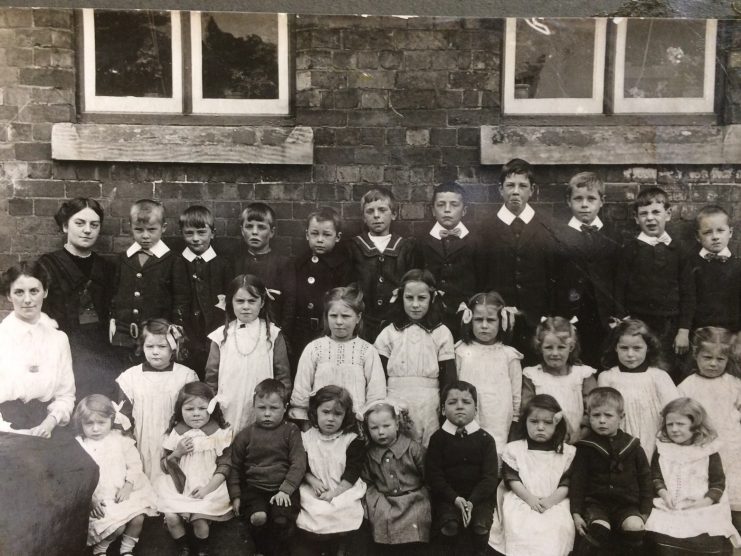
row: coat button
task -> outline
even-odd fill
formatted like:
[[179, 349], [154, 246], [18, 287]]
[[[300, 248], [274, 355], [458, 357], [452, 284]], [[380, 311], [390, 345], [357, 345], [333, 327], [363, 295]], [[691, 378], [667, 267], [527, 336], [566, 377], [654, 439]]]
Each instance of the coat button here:
[[133, 309], [132, 312], [134, 315], [138, 315], [139, 314], [139, 310], [137, 309]]
[[141, 295], [142, 294], [138, 291], [135, 291], [134, 294], [135, 297], [140, 297]]
[[379, 261], [382, 262], [384, 261], [384, 256], [379, 256]]
[[385, 282], [384, 281], [384, 279], [381, 275], [381, 277], [379, 277], [378, 281], [381, 283]]
[[312, 276], [311, 276], [307, 278], [307, 280], [308, 284], [313, 285], [316, 281], [316, 279]]
[[319, 261], [319, 260], [318, 256], [314, 255], [311, 258], [311, 262], [314, 263], [318, 263]]
[[383, 300], [382, 299], [378, 299], [380, 300], [377, 300], [377, 305], [379, 305], [379, 306], [383, 304]]
[[142, 273], [137, 273], [136, 276], [138, 278], [142, 278], [143, 274], [142, 276]]
[[314, 308], [314, 304], [311, 302], [310, 302], [307, 304], [307, 308], [310, 310]]

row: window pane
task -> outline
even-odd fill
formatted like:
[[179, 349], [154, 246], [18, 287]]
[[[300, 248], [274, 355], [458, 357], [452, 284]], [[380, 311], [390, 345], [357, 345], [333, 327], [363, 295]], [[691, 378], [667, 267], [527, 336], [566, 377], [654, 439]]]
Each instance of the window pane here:
[[705, 70], [705, 39], [706, 21], [646, 19], [648, 20], [629, 20], [626, 33], [624, 92], [625, 98], [694, 98], [703, 97]]
[[537, 19], [517, 19], [516, 37], [515, 98], [591, 98], [593, 93], [593, 83], [595, 28], [594, 19], [561, 19], [539, 18]]
[[204, 13], [201, 17], [202, 37], [202, 70], [203, 98], [256, 99], [279, 99], [278, 43], [278, 17], [274, 14]]
[[103, 96], [172, 97], [172, 62], [171, 41], [172, 37], [171, 18], [169, 12], [96, 10], [94, 16], [95, 26], [95, 68], [96, 94]]

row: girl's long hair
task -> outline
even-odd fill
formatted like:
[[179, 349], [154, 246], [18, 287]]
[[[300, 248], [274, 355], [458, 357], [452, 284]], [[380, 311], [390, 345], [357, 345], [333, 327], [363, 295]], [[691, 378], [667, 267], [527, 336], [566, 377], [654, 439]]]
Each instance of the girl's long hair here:
[[[522, 416], [520, 423], [522, 438], [528, 438], [527, 425], [527, 419], [532, 412], [537, 409], [541, 409], [551, 412], [555, 414], [563, 411], [555, 398], [547, 394], [538, 394], [531, 399], [522, 412]], [[554, 434], [551, 440], [553, 443], [556, 453], [563, 453], [563, 445], [568, 433], [568, 426], [565, 416], [562, 414], [561, 418], [555, 428]]]
[[71, 419], [73, 429], [79, 436], [84, 436], [82, 427], [82, 423], [93, 414], [97, 414], [110, 419], [112, 428], [114, 427], [115, 409], [111, 400], [107, 397], [101, 394], [91, 394], [82, 399], [77, 405]]
[[649, 366], [658, 367], [665, 370], [667, 366], [663, 361], [661, 344], [658, 338], [642, 320], [626, 318], [619, 322], [611, 331], [601, 361], [603, 368], [608, 369], [618, 365], [617, 345], [622, 336], [641, 336], [647, 345], [647, 349], [646, 360]]
[[342, 433], [354, 432], [359, 435], [360, 433], [357, 421], [353, 409], [353, 401], [349, 391], [342, 387], [334, 385], [329, 385], [319, 389], [316, 393], [310, 396], [309, 401], [308, 417], [310, 422], [313, 427], [318, 427], [318, 421], [317, 412], [320, 405], [327, 402], [336, 402], [342, 407], [345, 413], [340, 429]]
[[572, 349], [567, 359], [567, 365], [570, 367], [575, 364], [580, 364], [580, 345], [577, 331], [575, 326], [568, 320], [560, 316], [546, 317], [538, 324], [533, 340], [533, 345], [541, 359], [541, 363], [545, 364], [542, 360], [542, 347], [546, 334], [553, 334], [562, 342], [572, 345]]
[[[142, 355], [144, 342], [147, 334], [154, 335], [161, 335], [167, 338], [171, 331], [173, 326], [168, 320], [161, 318], [154, 318], [141, 323], [139, 335], [137, 339], [137, 347], [136, 351], [137, 355]], [[170, 338], [175, 342], [175, 347], [172, 351], [174, 355], [174, 360], [178, 362], [184, 361], [189, 355], [188, 351], [186, 347], [187, 339], [182, 331], [182, 327], [178, 327], [179, 331], [177, 337], [171, 334]]]
[[[267, 294], [267, 289], [263, 282], [257, 276], [249, 274], [243, 274], [237, 276], [228, 284], [225, 299], [226, 304], [225, 315], [225, 323], [221, 345], [225, 345], [228, 336], [229, 324], [233, 321], [237, 319], [233, 306], [232, 301], [237, 292], [241, 289], [246, 290], [249, 294], [262, 300], [263, 304], [258, 314], [258, 319], [262, 319], [266, 325], [266, 340], [272, 349], [271, 328], [271, 320], [269, 315], [270, 299]], [[286, 292], [280, 292], [284, 296]]]
[[361, 317], [353, 333], [353, 337], [357, 336], [362, 333], [363, 326], [362, 315], [365, 308], [363, 297], [363, 293], [357, 283], [352, 283], [347, 286], [334, 288], [327, 292], [324, 298], [323, 323], [323, 335], [331, 337], [331, 331], [328, 320], [328, 313], [333, 303], [339, 302], [344, 304]]
[[[201, 397], [209, 402], [216, 396], [210, 386], [200, 381], [194, 381], [184, 385], [179, 392], [175, 404], [173, 414], [170, 420], [166, 433], [170, 433], [178, 423], [183, 422], [182, 411], [182, 407], [186, 400], [193, 397]], [[210, 416], [222, 429], [229, 426], [224, 417], [219, 403], [217, 402], [213, 411]]]
[[677, 413], [686, 417], [691, 421], [692, 439], [692, 445], [696, 444], [702, 446], [707, 444], [717, 438], [718, 434], [710, 422], [707, 414], [703, 406], [695, 400], [687, 397], [678, 398], [670, 402], [662, 409], [661, 416], [661, 425], [657, 436], [660, 441], [665, 442], [671, 442], [666, 430], [666, 422], [668, 414], [673, 413]]
[[406, 285], [411, 282], [420, 282], [428, 286], [430, 294], [430, 299], [429, 308], [427, 314], [420, 320], [420, 324], [424, 326], [427, 330], [432, 330], [442, 323], [442, 317], [444, 306], [441, 296], [437, 291], [437, 284], [434, 276], [428, 269], [411, 269], [403, 275], [399, 284], [395, 301], [390, 305], [390, 320], [397, 329], [402, 328], [408, 324], [410, 320], [404, 309], [404, 293]]
[[363, 415], [362, 431], [363, 437], [367, 444], [373, 443], [368, 428], [368, 419], [370, 415], [384, 411], [388, 411], [397, 423], [398, 433], [413, 439], [418, 438], [418, 433], [407, 408], [399, 406], [390, 400], [372, 404], [365, 411]]
[[[508, 327], [507, 331], [502, 330], [502, 324], [501, 311], [506, 305], [502, 295], [495, 291], [488, 291], [475, 294], [467, 301], [467, 308], [473, 313], [477, 306], [493, 307], [496, 310], [499, 317], [499, 331], [497, 335], [497, 340], [503, 343], [508, 343], [512, 333], [512, 327]], [[476, 341], [473, 331], [473, 320], [466, 323], [461, 320], [460, 327], [462, 341], [466, 344], [471, 344]]]
[[693, 335], [691, 344], [692, 354], [695, 360], [705, 344], [714, 345], [718, 345], [722, 347], [722, 353], [728, 357], [725, 371], [735, 377], [741, 378], [741, 370], [739, 367], [739, 357], [738, 346], [739, 338], [728, 330], [720, 327], [701, 327], [696, 330]]

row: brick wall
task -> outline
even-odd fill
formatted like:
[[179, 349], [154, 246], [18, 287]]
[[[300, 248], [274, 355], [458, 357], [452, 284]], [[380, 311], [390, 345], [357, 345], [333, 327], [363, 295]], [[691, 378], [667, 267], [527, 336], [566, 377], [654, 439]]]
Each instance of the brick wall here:
[[[433, 184], [454, 178], [468, 187], [471, 203], [468, 219], [478, 224], [491, 217], [500, 202], [496, 186], [499, 168], [479, 165], [479, 126], [500, 121], [500, 73], [503, 21], [486, 19], [354, 17], [298, 17], [295, 26], [295, 124], [313, 127], [315, 138], [314, 166], [259, 166], [111, 163], [59, 163], [50, 161], [50, 128], [54, 122], [76, 121], [75, 93], [77, 64], [72, 10], [4, 9], [0, 11], [0, 113], [5, 123], [0, 132], [0, 267], [62, 246], [63, 238], [51, 219], [61, 199], [83, 195], [102, 199], [108, 211], [98, 246], [104, 252], [120, 251], [128, 245], [126, 216], [132, 200], [152, 196], [162, 199], [170, 216], [169, 235], [177, 234], [176, 215], [191, 203], [203, 203], [214, 209], [218, 236], [238, 237], [237, 215], [252, 200], [265, 200], [275, 208], [279, 216], [277, 248], [290, 252], [303, 241], [303, 219], [315, 207], [328, 204], [340, 210], [347, 222], [347, 235], [360, 230], [359, 197], [369, 188], [376, 185], [390, 186], [400, 201], [400, 220], [395, 225], [400, 234], [424, 233], [430, 224], [425, 210]], [[632, 233], [629, 204], [642, 185], [658, 184], [669, 189], [677, 215], [686, 221], [706, 202], [721, 202], [732, 210], [734, 220], [741, 221], [741, 167], [642, 167], [608, 166], [596, 168], [607, 184], [607, 218], [624, 222], [626, 233]], [[726, 121], [741, 122], [741, 25], [731, 23], [724, 109]], [[555, 166], [538, 168], [539, 194], [534, 204], [538, 210], [564, 215], [563, 184], [582, 167]], [[674, 231], [689, 237], [692, 229], [674, 222]]]

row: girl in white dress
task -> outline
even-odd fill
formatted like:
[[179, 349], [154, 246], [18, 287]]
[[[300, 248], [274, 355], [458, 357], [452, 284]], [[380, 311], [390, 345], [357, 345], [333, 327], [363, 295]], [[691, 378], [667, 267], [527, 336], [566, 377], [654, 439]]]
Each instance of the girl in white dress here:
[[232, 517], [231, 506], [226, 483], [230, 467], [230, 447], [232, 439], [232, 430], [225, 420], [212, 389], [203, 382], [192, 382], [185, 385], [179, 393], [164, 443], [164, 456], [161, 463], [166, 474], [159, 477], [154, 485], [158, 496], [158, 510], [164, 513], [168, 530], [182, 551], [187, 548], [186, 523], [192, 524], [198, 554], [207, 554], [210, 521], [225, 521]]
[[710, 424], [716, 429], [720, 443], [720, 453], [726, 478], [726, 488], [734, 522], [737, 528], [741, 528], [741, 381], [738, 377], [738, 363], [732, 352], [734, 347], [734, 337], [727, 329], [712, 327], [703, 327], [694, 332], [692, 344], [692, 352], [696, 362], [695, 373], [686, 378], [678, 387], [681, 395], [695, 399], [704, 407], [708, 414]]
[[459, 379], [474, 384], [478, 393], [478, 422], [495, 440], [500, 461], [512, 424], [519, 420], [521, 402], [522, 376], [521, 361], [523, 357], [520, 352], [502, 342], [515, 323], [510, 321], [513, 310], [506, 307], [501, 295], [493, 291], [477, 294], [458, 309], [462, 311], [461, 339], [455, 346], [455, 360]]
[[303, 431], [310, 428], [308, 413], [310, 394], [327, 385], [336, 385], [345, 388], [350, 394], [355, 408], [361, 408], [367, 403], [386, 398], [386, 382], [382, 365], [377, 350], [369, 343], [357, 336], [362, 323], [362, 315], [364, 308], [363, 295], [356, 285], [331, 289], [324, 299], [324, 335], [308, 344], [301, 355], [298, 366], [293, 393], [291, 397], [289, 415], [292, 419], [302, 422]]
[[741, 537], [732, 525], [730, 509], [724, 487], [725, 480], [716, 432], [712, 428], [702, 405], [690, 398], [679, 398], [671, 402], [663, 409], [659, 440], [651, 465], [653, 483], [657, 496], [645, 527], [651, 534], [659, 555], [678, 554], [731, 554], [729, 540], [736, 547], [741, 546]]
[[680, 395], [667, 372], [657, 367], [661, 351], [661, 345], [658, 339], [641, 320], [633, 319], [623, 319], [611, 332], [606, 350], [602, 360], [603, 367], [607, 369], [598, 376], [598, 386], [606, 386], [615, 388], [622, 394], [625, 403], [624, 418], [621, 428], [630, 435], [638, 437], [648, 459], [652, 457], [656, 442], [656, 435], [660, 428], [662, 407]]
[[143, 471], [141, 459], [133, 439], [122, 435], [119, 430], [113, 430], [114, 423], [125, 429], [130, 428], [130, 421], [117, 411], [110, 399], [100, 394], [93, 394], [82, 399], [77, 406], [72, 418], [74, 428], [78, 435], [77, 440], [99, 467], [99, 480], [93, 495], [88, 532], [88, 545], [93, 547], [93, 555], [104, 555], [110, 544], [123, 534], [120, 546], [120, 555], [132, 555], [143, 526], [145, 515], [157, 516], [155, 496], [149, 481]]
[[566, 443], [567, 428], [563, 412], [553, 396], [540, 394], [532, 398], [523, 411], [522, 428], [526, 438], [507, 444], [503, 454], [502, 482], [499, 487], [497, 508], [489, 542], [490, 546], [508, 556], [564, 556], [570, 553], [574, 544], [575, 531], [568, 498], [568, 472], [577, 449]]
[[162, 439], [170, 420], [179, 391], [186, 383], [198, 380], [195, 371], [172, 360], [180, 356], [180, 345], [183, 339], [177, 328], [164, 319], [152, 319], [142, 324], [139, 339], [139, 348], [145, 356], [145, 362], [130, 368], [123, 372], [116, 380], [119, 387], [119, 400], [123, 403], [122, 410], [127, 416], [133, 418], [134, 434], [147, 476], [153, 480], [162, 473], [160, 466]]
[[319, 556], [329, 549], [333, 554], [338, 551], [337, 543], [346, 535], [337, 535], [359, 530], [363, 520], [362, 500], [366, 491], [366, 485], [360, 476], [365, 454], [365, 446], [358, 434], [358, 425], [353, 408], [353, 401], [348, 391], [342, 387], [331, 385], [320, 388], [309, 400], [310, 429], [302, 433], [302, 439], [308, 460], [308, 470], [300, 487], [301, 508], [296, 523], [299, 531], [295, 541], [294, 554]]
[[290, 370], [285, 339], [280, 329], [269, 320], [268, 307], [272, 295], [257, 276], [244, 274], [233, 279], [228, 286], [225, 300], [226, 324], [213, 331], [208, 337], [212, 341], [205, 372], [205, 382], [218, 394], [225, 418], [236, 433], [254, 422], [253, 393], [256, 385], [268, 378], [279, 380], [289, 392], [291, 388]]
[[381, 331], [374, 344], [379, 353], [388, 377], [387, 396], [405, 403], [420, 435], [419, 441], [426, 447], [432, 434], [439, 428], [440, 404], [440, 393], [446, 385], [456, 380], [454, 342], [451, 332], [442, 322], [441, 297], [436, 290], [436, 280], [429, 270], [413, 269], [404, 274], [391, 302], [392, 322]]
[[584, 398], [598, 385], [595, 377], [596, 369], [579, 363], [580, 346], [576, 328], [571, 322], [561, 317], [543, 317], [537, 328], [533, 343], [541, 358], [541, 363], [532, 367], [526, 367], [523, 371], [523, 383], [522, 402], [524, 406], [535, 394], [548, 394], [554, 397], [562, 408], [568, 429], [567, 442], [573, 444], [580, 439], [584, 414]]

